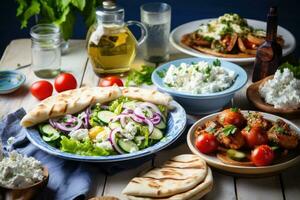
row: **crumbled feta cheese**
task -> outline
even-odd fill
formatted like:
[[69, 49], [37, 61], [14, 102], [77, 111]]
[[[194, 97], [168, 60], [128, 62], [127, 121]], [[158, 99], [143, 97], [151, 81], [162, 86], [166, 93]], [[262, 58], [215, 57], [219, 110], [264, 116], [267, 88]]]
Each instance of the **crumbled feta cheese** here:
[[42, 181], [44, 176], [43, 173], [43, 168], [40, 162], [34, 158], [32, 157], [23, 156], [23, 155], [16, 152], [17, 151], [12, 151], [9, 155], [9, 157], [5, 157], [1, 162], [0, 160], [0, 184], [9, 187], [17, 188], [18, 187], [24, 187], [29, 186], [37, 182]]
[[80, 141], [85, 140], [89, 138], [88, 131], [88, 129], [77, 129], [79, 130], [71, 131], [69, 135], [72, 139], [74, 139]]
[[268, 80], [264, 85], [259, 88], [259, 92], [261, 96], [265, 99], [266, 103], [273, 105], [274, 105], [274, 108], [290, 108], [295, 109], [300, 107], [300, 80], [296, 79], [293, 74], [289, 69], [285, 68], [282, 73], [280, 70], [277, 70], [275, 74], [273, 79]]
[[105, 142], [96, 143], [95, 146], [101, 148], [105, 149], [106, 150], [113, 150], [113, 148], [110, 141], [103, 141]]
[[237, 75], [232, 71], [218, 66], [214, 66], [205, 61], [201, 61], [194, 64], [189, 65], [185, 63], [181, 63], [179, 67], [172, 65], [169, 68], [163, 80], [166, 85], [179, 91], [189, 92], [195, 94], [213, 93], [222, 91], [230, 87], [233, 83]]

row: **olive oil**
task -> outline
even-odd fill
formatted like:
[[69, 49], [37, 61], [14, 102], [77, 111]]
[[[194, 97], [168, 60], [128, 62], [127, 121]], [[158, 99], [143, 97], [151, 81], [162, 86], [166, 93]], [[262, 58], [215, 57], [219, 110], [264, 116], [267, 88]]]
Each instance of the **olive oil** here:
[[109, 27], [111, 29], [104, 28], [104, 33], [99, 40], [98, 44], [94, 44], [91, 40], [88, 45], [88, 53], [90, 57], [93, 68], [96, 74], [101, 74], [122, 73], [130, 70], [130, 66], [134, 59], [136, 55], [136, 41], [134, 37], [131, 33], [127, 28], [122, 28], [122, 30], [117, 29]]

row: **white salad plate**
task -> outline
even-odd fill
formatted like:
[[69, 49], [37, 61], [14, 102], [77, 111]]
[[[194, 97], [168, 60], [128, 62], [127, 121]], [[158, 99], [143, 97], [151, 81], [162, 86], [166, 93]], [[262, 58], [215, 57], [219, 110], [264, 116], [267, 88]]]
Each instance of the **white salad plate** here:
[[[182, 44], [180, 42], [183, 35], [190, 33], [198, 29], [199, 25], [208, 23], [212, 20], [215, 20], [215, 18], [210, 18], [212, 19], [206, 19], [194, 21], [181, 25], [173, 30], [170, 35], [169, 40], [172, 45], [178, 50], [184, 53], [188, 54], [192, 56], [204, 58], [216, 58], [216, 56], [211, 55], [203, 53], [200, 52]], [[282, 36], [284, 40], [283, 55], [284, 56], [291, 54], [294, 50], [296, 46], [296, 40], [292, 33], [286, 29], [280, 26], [278, 26], [277, 34]], [[255, 58], [256, 57], [248, 58], [229, 58], [217, 57], [221, 60], [232, 62], [239, 64], [249, 64], [254, 62]], [[261, 29], [266, 30], [266, 22], [250, 19], [246, 19], [248, 23], [248, 25], [256, 29]]]
[[[278, 163], [267, 166], [263, 166], [259, 167], [255, 166], [241, 166], [226, 164], [219, 160], [216, 156], [212, 155], [204, 154], [199, 151], [195, 145], [195, 138], [194, 133], [198, 126], [202, 126], [208, 121], [216, 119], [216, 116], [221, 113], [216, 113], [205, 117], [197, 121], [190, 129], [187, 135], [187, 144], [190, 149], [194, 154], [198, 155], [206, 161], [209, 165], [222, 171], [225, 171], [231, 173], [243, 175], [268, 175], [280, 172], [294, 165], [300, 161], [300, 156], [299, 154], [292, 158], [283, 162]], [[298, 135], [300, 135], [300, 130], [295, 124], [290, 121], [280, 117], [268, 113], [260, 112], [264, 118], [273, 122], [279, 119], [283, 120], [289, 125], [291, 129], [295, 130]], [[252, 111], [241, 111], [245, 116], [249, 112], [254, 112]]]

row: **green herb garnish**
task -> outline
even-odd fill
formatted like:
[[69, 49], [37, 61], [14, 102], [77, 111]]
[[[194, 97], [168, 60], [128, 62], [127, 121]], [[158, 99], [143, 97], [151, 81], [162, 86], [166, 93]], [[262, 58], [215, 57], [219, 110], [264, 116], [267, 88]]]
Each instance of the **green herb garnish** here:
[[160, 78], [164, 78], [166, 74], [166, 69], [163, 70], [155, 72], [157, 73], [157, 74]]
[[229, 109], [233, 112], [238, 112], [238, 108], [234, 107], [234, 108]]
[[299, 63], [298, 65], [293, 65], [288, 62], [286, 62], [282, 64], [279, 68], [281, 72], [282, 73], [284, 69], [285, 68], [289, 69], [293, 74], [296, 79], [300, 79], [300, 67]]
[[218, 59], [217, 59], [213, 61], [213, 66], [221, 66], [221, 61]]
[[156, 67], [152, 66], [148, 66], [144, 65], [140, 71], [136, 70], [132, 70], [129, 74], [125, 83], [125, 86], [130, 86], [132, 85], [139, 86], [143, 84], [151, 85], [153, 84], [151, 78], [151, 76]]
[[276, 128], [275, 126], [275, 131], [282, 134], [285, 132], [284, 128], [277, 126]]
[[245, 128], [246, 131], [249, 132], [251, 128], [248, 124]]
[[233, 125], [228, 125], [224, 127], [223, 130], [224, 135], [227, 136], [235, 134], [236, 130], [237, 132], [237, 127]]

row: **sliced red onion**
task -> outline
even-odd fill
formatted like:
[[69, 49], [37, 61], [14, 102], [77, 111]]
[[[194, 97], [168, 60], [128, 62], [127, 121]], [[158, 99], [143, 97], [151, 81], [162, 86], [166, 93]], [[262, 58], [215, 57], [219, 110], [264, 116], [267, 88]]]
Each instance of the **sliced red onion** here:
[[124, 128], [126, 125], [126, 117], [129, 117], [125, 115], [121, 115], [120, 120], [121, 126]]
[[129, 115], [131, 119], [138, 123], [143, 123], [143, 120], [146, 118], [141, 118], [134, 114], [131, 114]]
[[123, 109], [125, 110], [121, 113], [124, 114], [131, 114], [135, 112], [131, 109]]
[[52, 119], [49, 119], [50, 126], [51, 125], [54, 129], [56, 126], [56, 120]]
[[109, 107], [108, 105], [101, 105], [100, 108], [105, 109], [107, 109], [108, 111]]
[[141, 106], [145, 106], [151, 108], [154, 112], [159, 114], [163, 119], [165, 122], [166, 120], [165, 116], [164, 116], [156, 105], [152, 103], [148, 102], [145, 102], [141, 104]]
[[110, 133], [109, 141], [110, 141], [115, 151], [116, 151], [121, 154], [125, 154], [125, 153], [118, 145], [116, 141], [116, 134], [119, 132], [121, 132], [121, 129], [120, 128], [117, 128], [113, 129]]
[[156, 125], [160, 123], [161, 119], [161, 117], [159, 113], [154, 113], [153, 117], [150, 119], [153, 124]]
[[152, 121], [146, 118], [144, 119], [144, 123], [146, 123], [148, 125], [149, 135], [151, 135], [154, 129], [154, 126], [152, 122], [150, 122]]
[[143, 112], [141, 107], [136, 107], [134, 111], [134, 114], [138, 117], [144, 119], [146, 118], [145, 114]]

